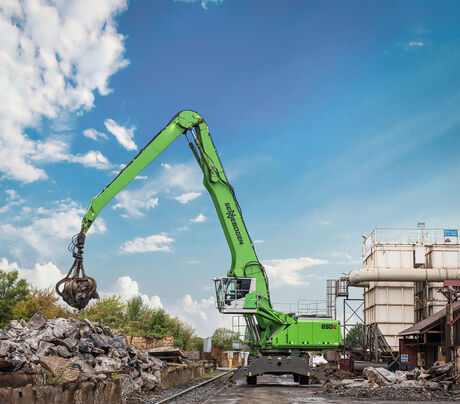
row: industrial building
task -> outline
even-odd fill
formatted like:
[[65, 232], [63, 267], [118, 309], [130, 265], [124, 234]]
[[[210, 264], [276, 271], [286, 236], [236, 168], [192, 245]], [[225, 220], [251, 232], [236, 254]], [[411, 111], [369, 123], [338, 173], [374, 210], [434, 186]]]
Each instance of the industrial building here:
[[[381, 360], [388, 359], [401, 364], [400, 351], [400, 340], [408, 330], [412, 330], [415, 324], [421, 324], [421, 331], [426, 321], [436, 319], [442, 322], [442, 314], [445, 310], [447, 300], [443, 289], [445, 279], [460, 279], [460, 245], [458, 237], [458, 229], [425, 228], [421, 223], [417, 228], [377, 228], [367, 236], [363, 236], [362, 255], [362, 268], [351, 272], [345, 277], [335, 281], [329, 279], [327, 295], [330, 306], [336, 308], [337, 298], [344, 297], [343, 326], [344, 335], [358, 322], [364, 323], [364, 346], [363, 355], [366, 359]], [[446, 360], [444, 330], [440, 335], [439, 345], [444, 344], [442, 350], [435, 354], [427, 347], [427, 361], [429, 365], [438, 360]], [[350, 299], [349, 287], [362, 287], [362, 299]], [[420, 364], [424, 361], [412, 358], [411, 362]], [[422, 341], [417, 337], [417, 345]], [[406, 344], [411, 345], [415, 341], [410, 341]], [[352, 302], [358, 303], [353, 307]]]
[[[460, 247], [457, 229], [376, 229], [363, 241], [363, 268], [394, 269], [401, 273], [401, 279], [411, 279], [413, 274], [408, 271], [419, 271], [426, 268], [440, 268], [451, 270], [460, 269]], [[398, 282], [370, 282], [364, 288], [364, 319], [366, 326], [377, 324], [388, 344], [396, 352], [399, 348], [399, 333], [416, 323], [443, 309], [445, 305], [445, 298], [437, 291], [443, 286], [442, 282], [421, 282], [402, 281]]]

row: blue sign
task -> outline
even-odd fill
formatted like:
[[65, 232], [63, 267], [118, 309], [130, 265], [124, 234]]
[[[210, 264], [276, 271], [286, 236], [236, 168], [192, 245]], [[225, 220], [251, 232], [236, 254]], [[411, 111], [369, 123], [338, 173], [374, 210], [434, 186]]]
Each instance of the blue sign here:
[[444, 230], [444, 237], [458, 237], [458, 230]]
[[401, 354], [400, 359], [401, 362], [403, 363], [407, 363], [409, 361], [408, 354]]

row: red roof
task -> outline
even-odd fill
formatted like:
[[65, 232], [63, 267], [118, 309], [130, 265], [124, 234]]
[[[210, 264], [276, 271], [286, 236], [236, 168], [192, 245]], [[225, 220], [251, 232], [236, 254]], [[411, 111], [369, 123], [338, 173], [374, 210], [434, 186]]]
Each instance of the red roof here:
[[[407, 335], [420, 334], [425, 332], [431, 329], [435, 326], [439, 324], [440, 320], [446, 316], [446, 310], [445, 308], [440, 311], [421, 321], [415, 324], [409, 328], [400, 332], [399, 335]], [[460, 308], [460, 302], [455, 302], [453, 305], [454, 312]]]

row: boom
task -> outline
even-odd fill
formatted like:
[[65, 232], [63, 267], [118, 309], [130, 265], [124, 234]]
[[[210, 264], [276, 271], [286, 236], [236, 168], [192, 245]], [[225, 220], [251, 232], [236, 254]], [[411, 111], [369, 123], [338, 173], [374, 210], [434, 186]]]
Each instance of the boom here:
[[[91, 298], [98, 298], [95, 279], [86, 276], [83, 264], [83, 252], [86, 235], [94, 221], [105, 206], [149, 164], [183, 133], [203, 173], [203, 184], [211, 196], [231, 252], [231, 264], [226, 278], [215, 278], [217, 306], [221, 313], [242, 314], [246, 320], [247, 330], [245, 341], [253, 347], [261, 349], [267, 353], [265, 358], [240, 371], [238, 377], [245, 375], [250, 378], [253, 373], [252, 369], [260, 374], [265, 372], [292, 373], [308, 377], [310, 373], [307, 360], [298, 356], [295, 360], [293, 352], [327, 348], [337, 348], [341, 341], [339, 322], [329, 319], [309, 319], [299, 318], [274, 310], [270, 301], [268, 281], [264, 268], [258, 259], [243, 219], [240, 207], [233, 188], [229, 183], [211, 138], [207, 125], [202, 116], [195, 112], [186, 110], [175, 115], [165, 128], [160, 131], [118, 175], [115, 179], [92, 200], [82, 221], [81, 230], [72, 240], [71, 249], [75, 260], [66, 277], [56, 284], [56, 291], [70, 305], [80, 309], [85, 307]], [[271, 353], [274, 349], [279, 356], [276, 365], [272, 362]]]
[[[165, 128], [160, 131], [115, 178], [111, 183], [107, 186], [92, 200], [82, 221], [81, 230], [74, 243], [74, 256], [82, 255], [85, 237], [92, 224], [104, 207], [149, 164], [159, 155], [176, 139], [184, 133], [191, 149], [204, 175], [203, 183], [211, 196], [231, 252], [231, 265], [228, 273], [228, 277], [250, 277], [256, 279], [257, 293], [266, 300], [271, 307], [269, 296], [268, 281], [263, 267], [258, 259], [243, 219], [240, 208], [233, 188], [229, 183], [211, 138], [207, 125], [202, 116], [193, 111], [182, 111], [174, 116]], [[193, 138], [193, 144], [189, 139]]]

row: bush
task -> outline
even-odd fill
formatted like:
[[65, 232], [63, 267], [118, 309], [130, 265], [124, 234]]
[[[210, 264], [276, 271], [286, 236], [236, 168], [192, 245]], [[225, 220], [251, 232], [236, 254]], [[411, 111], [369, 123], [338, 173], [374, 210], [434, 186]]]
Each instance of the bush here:
[[229, 351], [233, 349], [233, 342], [238, 342], [239, 338], [238, 334], [229, 329], [225, 328], [219, 328], [215, 330], [212, 336], [212, 345], [222, 347], [225, 351]]
[[191, 350], [196, 351], [202, 352], [203, 350], [204, 339], [200, 337], [196, 336], [192, 338], [191, 344], [192, 348]]
[[126, 324], [125, 315], [126, 304], [122, 301], [120, 297], [116, 295], [112, 295], [112, 296], [101, 299], [82, 311], [80, 315], [80, 320], [86, 318], [93, 322], [97, 322], [115, 329], [121, 329]]
[[4, 327], [8, 322], [14, 319], [13, 308], [17, 302], [20, 302], [25, 300], [29, 292], [28, 285], [25, 279], [18, 279], [19, 277], [18, 271], [10, 271], [8, 272], [0, 270], [0, 328]]
[[38, 311], [41, 310], [44, 315], [48, 318], [64, 317], [65, 318], [69, 317], [70, 311], [58, 304], [58, 299], [55, 295], [53, 289], [40, 289], [32, 288], [24, 300], [17, 302], [14, 306], [12, 310], [14, 318], [18, 319], [22, 318], [27, 321]]

